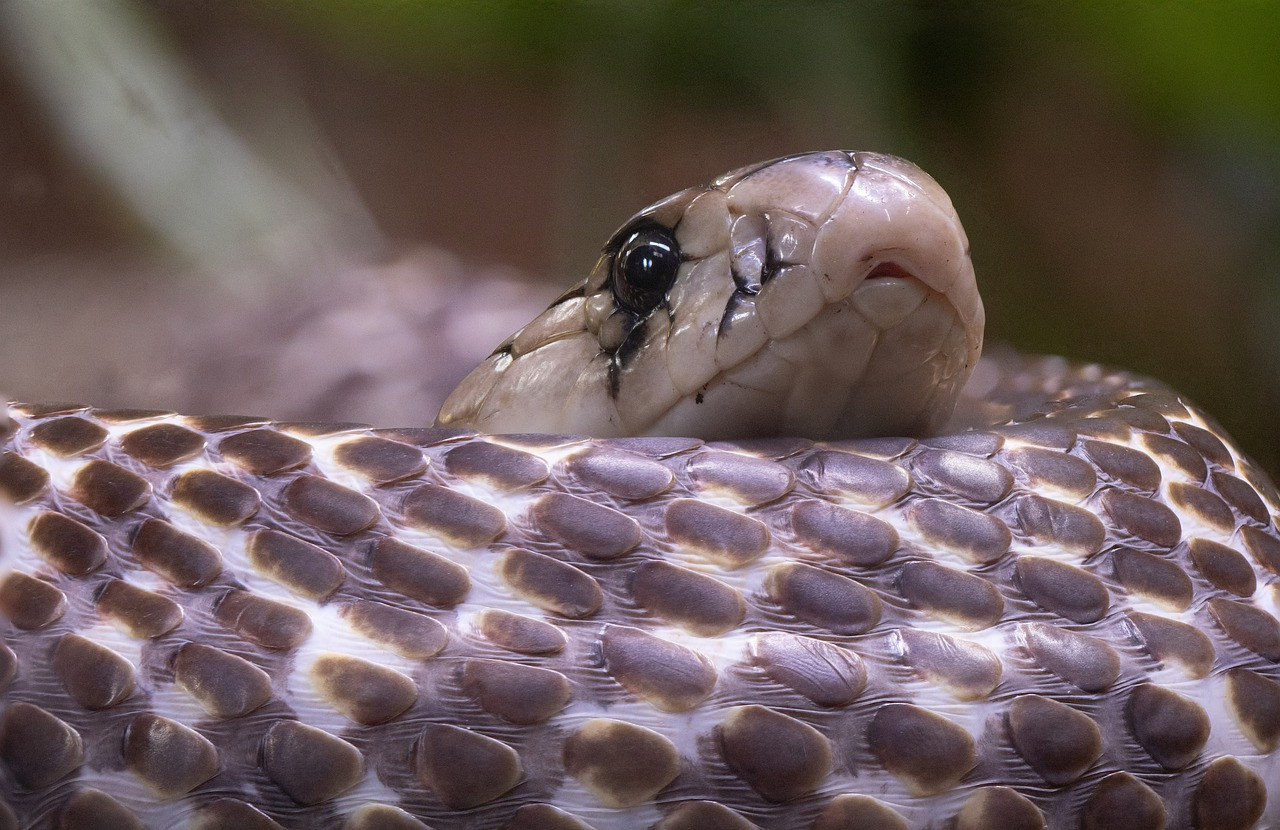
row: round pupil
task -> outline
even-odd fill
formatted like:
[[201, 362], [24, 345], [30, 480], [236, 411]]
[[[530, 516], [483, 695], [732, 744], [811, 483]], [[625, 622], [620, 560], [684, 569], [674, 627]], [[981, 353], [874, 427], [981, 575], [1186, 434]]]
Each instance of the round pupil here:
[[633, 240], [625, 255], [623, 270], [626, 279], [635, 289], [662, 291], [666, 289], [679, 264], [679, 256], [670, 244], [661, 239], [641, 238]]

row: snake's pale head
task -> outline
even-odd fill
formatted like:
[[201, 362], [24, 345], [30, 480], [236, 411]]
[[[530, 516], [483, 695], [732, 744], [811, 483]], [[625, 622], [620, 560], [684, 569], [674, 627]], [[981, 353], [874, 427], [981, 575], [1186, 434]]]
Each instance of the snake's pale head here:
[[717, 439], [786, 435], [822, 438], [928, 434], [944, 424], [981, 351], [984, 317], [963, 229], [945, 192], [927, 174], [906, 161], [881, 154], [834, 151], [797, 155], [740, 169], [667, 198], [637, 214], [610, 240], [591, 275], [495, 350], [447, 399], [437, 421], [487, 432], [543, 432], [594, 435], [681, 435]]

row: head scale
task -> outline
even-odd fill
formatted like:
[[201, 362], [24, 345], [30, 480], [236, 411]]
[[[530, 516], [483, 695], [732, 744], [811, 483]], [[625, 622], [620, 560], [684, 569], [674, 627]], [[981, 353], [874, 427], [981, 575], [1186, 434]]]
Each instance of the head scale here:
[[683, 435], [714, 439], [788, 435], [821, 438], [928, 434], [943, 426], [981, 350], [984, 315], [968, 254], [967, 239], [946, 194], [927, 174], [902, 159], [876, 154], [835, 151], [797, 155], [733, 171], [702, 187], [684, 190], [640, 212], [611, 239], [590, 275], [497, 349], [445, 401], [438, 422], [491, 432], [546, 432], [594, 435]]

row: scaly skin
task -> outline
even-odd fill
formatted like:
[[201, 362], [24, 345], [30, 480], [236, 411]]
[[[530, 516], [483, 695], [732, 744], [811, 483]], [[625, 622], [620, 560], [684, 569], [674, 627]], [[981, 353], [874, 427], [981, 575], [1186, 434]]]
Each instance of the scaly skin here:
[[1097, 367], [1009, 357], [980, 364], [952, 423], [969, 428], [929, 439], [743, 440], [497, 436], [450, 428], [388, 430], [10, 404], [0, 428], [0, 683], [0, 826], [599, 828], [1232, 828], [1280, 826], [1280, 622], [1276, 619], [1280, 556], [1276, 491], [1208, 417], [1158, 383]]

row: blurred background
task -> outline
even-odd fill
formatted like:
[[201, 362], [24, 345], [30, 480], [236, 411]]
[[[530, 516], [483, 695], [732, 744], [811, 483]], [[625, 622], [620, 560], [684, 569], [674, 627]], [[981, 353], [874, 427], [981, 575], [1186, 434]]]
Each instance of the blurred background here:
[[962, 3], [441, 0], [16, 0], [0, 5], [0, 385], [11, 397], [408, 425], [429, 423], [443, 395], [470, 366], [592, 264], [599, 244], [638, 207], [740, 164], [798, 151], [836, 147], [884, 150], [916, 160], [948, 189], [967, 226], [989, 316], [988, 340], [1127, 367], [1165, 379], [1211, 410], [1273, 475], [1280, 470], [1280, 122], [1280, 8], [1269, 2]]

